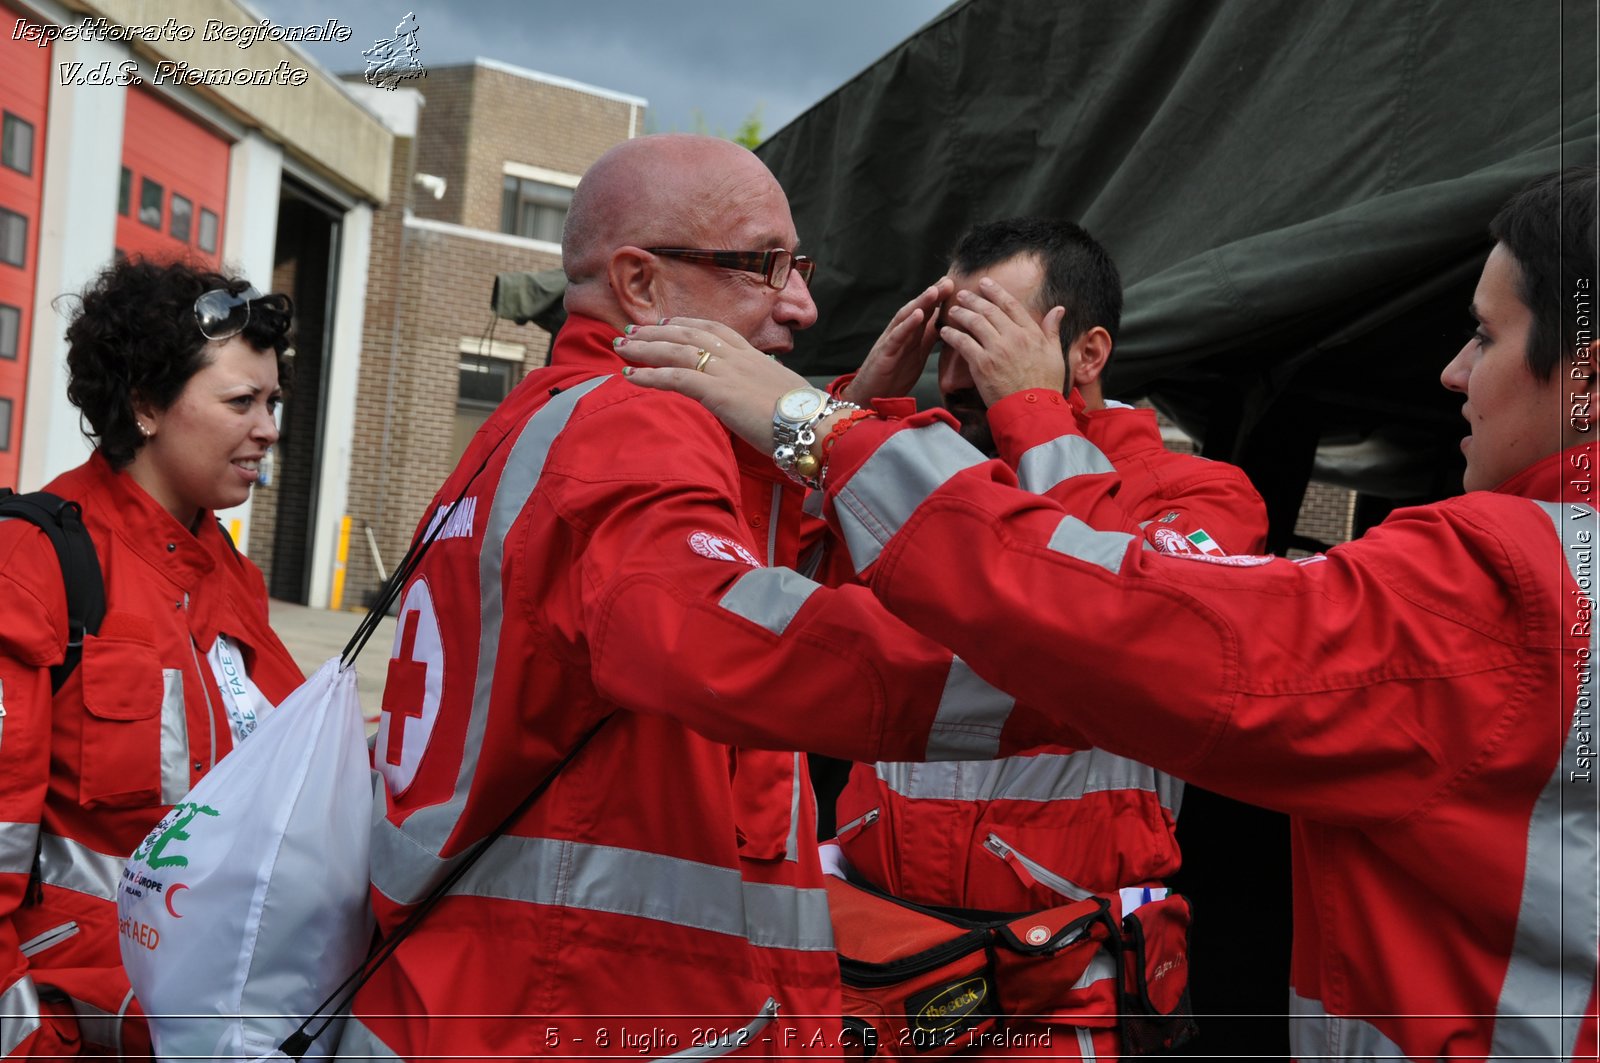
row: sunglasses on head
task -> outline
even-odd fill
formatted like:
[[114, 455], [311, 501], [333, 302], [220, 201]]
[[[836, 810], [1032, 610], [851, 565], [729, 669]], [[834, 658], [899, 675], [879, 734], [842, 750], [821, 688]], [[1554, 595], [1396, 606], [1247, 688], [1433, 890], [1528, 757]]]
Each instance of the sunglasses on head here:
[[193, 306], [193, 312], [199, 331], [207, 340], [216, 341], [225, 340], [239, 334], [250, 322], [252, 301], [263, 298], [262, 293], [250, 285], [245, 290], [236, 293], [226, 289], [213, 289], [205, 292], [197, 298]]

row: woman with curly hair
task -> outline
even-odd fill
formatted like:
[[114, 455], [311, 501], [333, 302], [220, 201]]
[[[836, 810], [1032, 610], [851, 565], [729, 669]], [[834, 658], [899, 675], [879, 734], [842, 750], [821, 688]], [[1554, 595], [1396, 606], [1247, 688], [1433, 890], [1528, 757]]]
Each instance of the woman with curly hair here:
[[159, 948], [140, 928], [118, 927], [115, 896], [123, 864], [155, 822], [302, 680], [302, 674], [268, 625], [267, 595], [261, 573], [232, 545], [212, 513], [244, 502], [278, 433], [274, 418], [285, 373], [292, 305], [285, 295], [262, 295], [244, 281], [182, 264], [129, 261], [108, 268], [85, 290], [68, 326], [69, 399], [79, 408], [96, 449], [87, 462], [55, 479], [46, 489], [80, 505], [103, 573], [107, 609], [97, 634], [84, 637], [79, 664], [53, 694], [51, 666], [63, 660], [68, 638], [61, 566], [45, 534], [23, 520], [0, 521], [0, 1056], [148, 1055], [148, 1036], [120, 963], [118, 931]]

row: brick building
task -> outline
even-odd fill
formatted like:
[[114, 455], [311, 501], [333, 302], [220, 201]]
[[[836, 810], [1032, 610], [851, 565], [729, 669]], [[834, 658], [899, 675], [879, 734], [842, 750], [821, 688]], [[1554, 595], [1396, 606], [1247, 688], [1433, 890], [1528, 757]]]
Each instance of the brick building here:
[[641, 132], [646, 100], [480, 58], [470, 65], [429, 69], [418, 90], [384, 92], [357, 85], [352, 88], [382, 114], [395, 138], [389, 173], [395, 195], [374, 217], [348, 498], [351, 538], [342, 606], [362, 605], [380, 583], [373, 547], [387, 571], [397, 565], [429, 500], [450, 471], [478, 425], [529, 369], [547, 364], [548, 335], [537, 327], [495, 323], [489, 300], [496, 273], [554, 269], [560, 265], [560, 233], [571, 194], [584, 170], [608, 148]]

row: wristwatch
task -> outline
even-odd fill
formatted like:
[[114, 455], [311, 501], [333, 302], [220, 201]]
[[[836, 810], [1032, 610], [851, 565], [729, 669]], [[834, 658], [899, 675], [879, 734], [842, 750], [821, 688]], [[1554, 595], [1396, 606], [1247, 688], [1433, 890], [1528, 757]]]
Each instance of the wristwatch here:
[[858, 408], [853, 404], [839, 400], [816, 388], [802, 387], [789, 391], [778, 399], [773, 417], [774, 447], [774, 463], [793, 480], [811, 489], [819, 488], [820, 461], [811, 449], [816, 442], [814, 427], [820, 420], [843, 408]]

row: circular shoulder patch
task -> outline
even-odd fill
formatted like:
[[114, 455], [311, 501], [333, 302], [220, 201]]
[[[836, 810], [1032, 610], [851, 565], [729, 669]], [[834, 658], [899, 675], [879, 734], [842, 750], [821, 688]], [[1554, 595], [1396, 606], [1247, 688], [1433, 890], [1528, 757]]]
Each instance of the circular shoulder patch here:
[[1165, 527], [1159, 527], [1152, 530], [1151, 537], [1154, 545], [1159, 552], [1170, 554], [1194, 554], [1199, 552], [1188, 539], [1173, 529]]
[[1197, 552], [1193, 553], [1178, 553], [1165, 555], [1172, 557], [1218, 565], [1237, 567], [1254, 567], [1268, 564], [1279, 559], [1273, 555], [1250, 555], [1246, 554], [1228, 555], [1216, 555]]
[[761, 562], [741, 543], [707, 531], [695, 531], [688, 538], [688, 544], [695, 553], [710, 559], [744, 563], [753, 567], [763, 567]]

